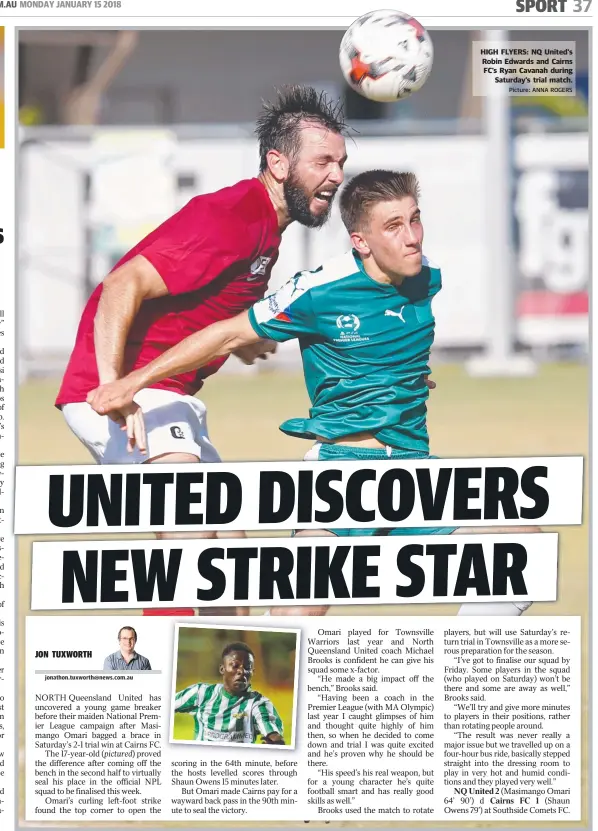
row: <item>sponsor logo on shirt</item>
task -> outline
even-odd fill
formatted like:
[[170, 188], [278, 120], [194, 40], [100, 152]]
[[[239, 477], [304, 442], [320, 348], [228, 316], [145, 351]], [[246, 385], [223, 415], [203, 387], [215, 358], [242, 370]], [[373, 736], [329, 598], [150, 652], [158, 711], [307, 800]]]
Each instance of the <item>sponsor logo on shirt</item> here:
[[204, 729], [203, 740], [207, 741], [222, 742], [237, 742], [252, 741], [253, 737], [251, 731], [247, 730], [236, 730], [232, 732], [224, 732], [206, 728]]
[[398, 313], [392, 310], [388, 309], [385, 312], [385, 316], [391, 316], [398, 317], [405, 324], [405, 320], [403, 316], [403, 309], [406, 307], [403, 305]]
[[248, 281], [252, 281], [256, 279], [260, 276], [264, 276], [266, 273], [266, 269], [272, 258], [263, 256], [258, 256], [256, 260], [252, 263], [250, 267], [250, 271], [252, 276], [248, 276], [247, 279]]
[[183, 430], [178, 426], [175, 425], [170, 427], [170, 431], [173, 438], [178, 439], [184, 439], [185, 437]]

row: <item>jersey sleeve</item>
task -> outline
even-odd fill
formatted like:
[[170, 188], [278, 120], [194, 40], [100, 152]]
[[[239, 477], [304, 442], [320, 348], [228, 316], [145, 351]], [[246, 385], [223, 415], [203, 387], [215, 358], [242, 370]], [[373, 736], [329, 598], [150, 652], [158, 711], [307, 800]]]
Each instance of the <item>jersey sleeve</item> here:
[[299, 273], [275, 292], [268, 295], [253, 305], [249, 310], [249, 320], [256, 333], [261, 337], [280, 342], [311, 334], [316, 334], [317, 330], [316, 320], [312, 307], [312, 302], [307, 273]]
[[257, 730], [264, 738], [272, 733], [279, 733], [282, 737], [284, 727], [281, 719], [274, 706], [270, 700], [262, 695], [255, 705], [252, 711], [252, 717]]
[[197, 196], [178, 212], [165, 226], [163, 231], [150, 244], [138, 253], [152, 264], [163, 280], [171, 295], [183, 294], [201, 289], [240, 260], [250, 259], [258, 243], [251, 225], [242, 228], [236, 217], [221, 208], [211, 208], [209, 200]]
[[174, 711], [181, 713], [192, 713], [197, 712], [204, 697], [205, 689], [207, 685], [203, 684], [194, 684], [175, 694]]

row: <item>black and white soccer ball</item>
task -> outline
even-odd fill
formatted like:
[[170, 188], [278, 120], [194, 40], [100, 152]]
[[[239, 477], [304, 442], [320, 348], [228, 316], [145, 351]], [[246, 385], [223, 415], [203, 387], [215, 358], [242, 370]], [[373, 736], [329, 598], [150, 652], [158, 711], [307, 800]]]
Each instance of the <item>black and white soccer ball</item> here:
[[373, 101], [390, 102], [404, 99], [421, 88], [429, 77], [433, 63], [433, 46], [428, 31], [414, 18], [401, 12], [389, 10], [380, 10], [367, 13], [353, 22], [342, 38], [339, 54], [341, 70], [347, 82], [356, 92]]

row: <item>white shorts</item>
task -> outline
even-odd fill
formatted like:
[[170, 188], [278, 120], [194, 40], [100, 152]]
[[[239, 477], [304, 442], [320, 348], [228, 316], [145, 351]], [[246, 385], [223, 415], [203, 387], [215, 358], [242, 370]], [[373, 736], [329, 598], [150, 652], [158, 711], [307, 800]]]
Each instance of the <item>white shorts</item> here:
[[130, 454], [127, 450], [127, 435], [109, 416], [98, 415], [86, 402], [63, 405], [62, 412], [69, 427], [99, 464], [140, 464], [167, 453], [185, 453], [195, 455], [201, 462], [220, 462], [221, 460], [208, 435], [206, 406], [197, 398], [161, 389], [144, 389], [135, 395], [135, 400], [143, 411], [147, 437], [147, 454], [143, 455], [135, 448]]

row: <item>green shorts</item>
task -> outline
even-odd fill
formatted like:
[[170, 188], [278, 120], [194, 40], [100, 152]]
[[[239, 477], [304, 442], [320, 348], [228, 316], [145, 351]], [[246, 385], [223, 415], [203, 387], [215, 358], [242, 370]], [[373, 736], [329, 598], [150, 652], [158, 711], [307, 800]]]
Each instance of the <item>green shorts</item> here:
[[[305, 460], [332, 461], [346, 460], [355, 461], [370, 461], [394, 459], [418, 459], [439, 458], [420, 452], [399, 450], [394, 448], [380, 449], [353, 447], [342, 445], [323, 443], [318, 443], [305, 455]], [[364, 527], [348, 529], [323, 529], [337, 536], [402, 536], [417, 535], [450, 534], [457, 530], [456, 527], [405, 527], [383, 528]]]

